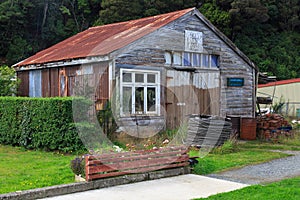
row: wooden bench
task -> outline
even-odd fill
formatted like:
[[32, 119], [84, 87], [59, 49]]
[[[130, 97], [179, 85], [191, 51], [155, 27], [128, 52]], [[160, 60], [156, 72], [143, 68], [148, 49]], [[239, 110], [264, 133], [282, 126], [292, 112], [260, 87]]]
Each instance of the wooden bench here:
[[86, 180], [90, 181], [98, 179], [123, 175], [134, 173], [142, 173], [146, 172], [172, 168], [185, 167], [189, 165], [189, 161], [188, 148], [183, 146], [179, 147], [172, 147], [162, 148], [155, 150], [142, 150], [130, 152], [115, 153], [111, 153], [98, 155], [89, 155], [85, 157], [85, 166]]

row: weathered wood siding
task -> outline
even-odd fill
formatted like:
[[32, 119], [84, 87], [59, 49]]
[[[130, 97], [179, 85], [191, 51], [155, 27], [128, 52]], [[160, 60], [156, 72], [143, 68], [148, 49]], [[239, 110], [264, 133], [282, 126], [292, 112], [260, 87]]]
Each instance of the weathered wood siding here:
[[[125, 48], [118, 50], [112, 54], [117, 57], [116, 63], [129, 64], [141, 66], [153, 66], [165, 68], [165, 81], [162, 76], [162, 87], [167, 88], [164, 89], [166, 98], [162, 98], [164, 106], [167, 111], [169, 116], [167, 121], [168, 125], [172, 127], [179, 123], [183, 116], [187, 114], [214, 114], [222, 116], [234, 115], [244, 117], [253, 117], [255, 110], [255, 69], [246, 62], [244, 57], [239, 54], [237, 49], [225, 42], [226, 38], [220, 37], [194, 15], [186, 15], [129, 45]], [[185, 49], [185, 30], [189, 30], [198, 31], [203, 33], [203, 50], [201, 53], [219, 55], [219, 69], [210, 70], [206, 69], [200, 69], [193, 72], [182, 69], [180, 71], [165, 63], [164, 55], [166, 51], [176, 51], [183, 52]], [[236, 78], [244, 78], [244, 87], [227, 87], [227, 78]], [[197, 76], [201, 77], [202, 81], [197, 81]], [[207, 83], [204, 88], [202, 82]], [[213, 87], [206, 86], [213, 84]], [[176, 76], [181, 76], [181, 78], [176, 78]]]

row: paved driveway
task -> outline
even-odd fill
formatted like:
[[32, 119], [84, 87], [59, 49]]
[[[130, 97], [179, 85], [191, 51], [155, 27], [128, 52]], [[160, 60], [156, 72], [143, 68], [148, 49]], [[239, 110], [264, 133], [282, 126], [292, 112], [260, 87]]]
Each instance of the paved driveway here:
[[202, 176], [191, 174], [179, 176], [148, 181], [136, 183], [117, 186], [95, 190], [65, 195], [46, 199], [51, 200], [94, 200], [98, 199], [117, 200], [183, 200], [187, 200], [195, 198], [206, 197], [215, 194], [219, 193], [226, 192], [238, 189], [248, 186], [249, 185], [229, 181], [223, 180]]

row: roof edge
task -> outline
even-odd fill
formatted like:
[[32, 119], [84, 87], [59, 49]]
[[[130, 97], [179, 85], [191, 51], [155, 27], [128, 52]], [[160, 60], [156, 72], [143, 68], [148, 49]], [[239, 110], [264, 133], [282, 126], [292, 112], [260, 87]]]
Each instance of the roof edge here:
[[258, 72], [259, 71], [257, 66], [239, 49], [228, 37], [224, 34], [215, 26], [197, 9], [194, 9], [193, 14], [195, 15], [209, 28], [222, 40], [235, 52], [249, 65], [253, 68]]
[[36, 70], [46, 68], [53, 68], [63, 66], [71, 66], [78, 65], [89, 64], [99, 62], [103, 62], [111, 60], [109, 57], [110, 56], [104, 55], [106, 56], [95, 56], [80, 58], [74, 59], [76, 58], [70, 59], [68, 60], [70, 61], [64, 60], [57, 61], [46, 63], [41, 63], [33, 64], [29, 65], [17, 66], [14, 67], [16, 71], [17, 71]]

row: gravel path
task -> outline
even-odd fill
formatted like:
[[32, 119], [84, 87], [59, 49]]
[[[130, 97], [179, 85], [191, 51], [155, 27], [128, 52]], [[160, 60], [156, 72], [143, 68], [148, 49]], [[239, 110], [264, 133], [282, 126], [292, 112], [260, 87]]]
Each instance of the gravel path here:
[[208, 175], [210, 177], [227, 180], [248, 184], [260, 184], [272, 182], [281, 180], [287, 178], [293, 177], [300, 176], [300, 151], [279, 151], [281, 152], [294, 155], [289, 157], [278, 159], [268, 162], [262, 164], [247, 166], [243, 168], [235, 170], [228, 171], [216, 174], [212, 174]]

